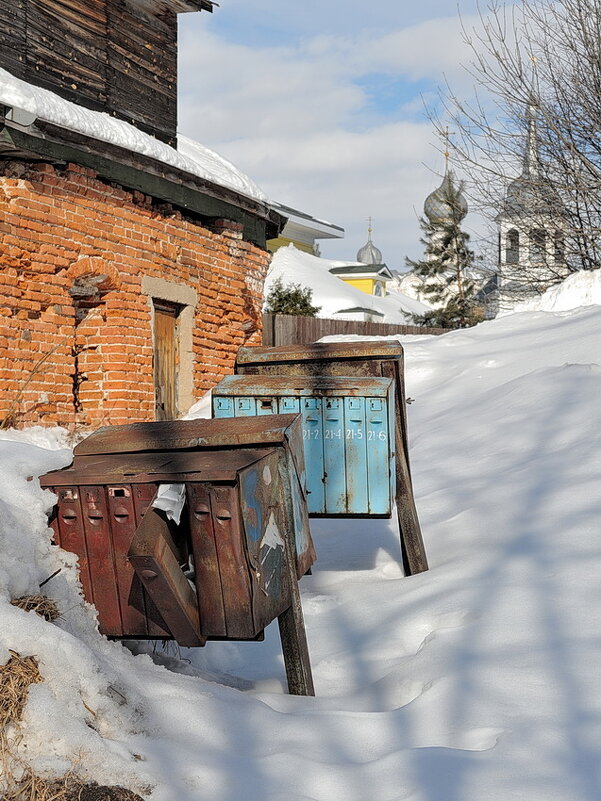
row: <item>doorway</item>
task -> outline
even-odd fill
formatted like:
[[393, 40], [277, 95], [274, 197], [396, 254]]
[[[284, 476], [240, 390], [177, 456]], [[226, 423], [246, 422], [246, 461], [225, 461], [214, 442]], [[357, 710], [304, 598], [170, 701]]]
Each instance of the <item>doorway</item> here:
[[154, 375], [155, 397], [155, 420], [174, 420], [178, 415], [177, 394], [179, 363], [179, 318], [182, 307], [177, 304], [161, 300], [153, 299], [154, 317]]

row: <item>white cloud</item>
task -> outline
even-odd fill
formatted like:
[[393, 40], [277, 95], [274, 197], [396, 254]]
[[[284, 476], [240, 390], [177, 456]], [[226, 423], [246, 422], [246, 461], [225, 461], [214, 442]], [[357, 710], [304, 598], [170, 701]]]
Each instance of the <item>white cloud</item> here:
[[[457, 83], [470, 84], [459, 63], [468, 60], [468, 50], [462, 39], [461, 26], [457, 17], [426, 19], [407, 26], [398, 4], [375, 2], [366, 16], [364, 4], [353, 0], [307, 1], [302, 5], [268, 1], [229, 0], [230, 19], [239, 13], [242, 23], [251, 12], [259, 25], [287, 26], [288, 35], [261, 46], [240, 43], [244, 38], [241, 29], [220, 35], [211, 15], [188, 15], [181, 21], [180, 74], [180, 130], [223, 154], [256, 180], [274, 199], [346, 227], [348, 237], [342, 242], [322, 243], [323, 252], [337, 258], [353, 257], [365, 240], [368, 214], [375, 218], [374, 238], [391, 267], [402, 268], [405, 254], [417, 257], [420, 251], [417, 217], [426, 195], [437, 185], [437, 178], [423, 163], [442, 169], [442, 162], [430, 123], [421, 114], [420, 88], [430, 100], [436, 100], [435, 85], [444, 81], [443, 73]], [[361, 81], [383, 74], [400, 85], [399, 102], [378, 107]], [[449, 14], [448, 3], [423, 3], [439, 13]], [[257, 39], [249, 29], [247, 42]], [[343, 24], [336, 26], [336, 13]]]

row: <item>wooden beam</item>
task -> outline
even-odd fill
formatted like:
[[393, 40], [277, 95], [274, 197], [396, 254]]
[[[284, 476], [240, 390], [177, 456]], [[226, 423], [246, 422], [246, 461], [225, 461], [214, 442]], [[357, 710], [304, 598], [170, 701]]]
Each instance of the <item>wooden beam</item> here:
[[17, 153], [28, 153], [40, 160], [62, 163], [72, 162], [92, 169], [103, 178], [167, 202], [178, 208], [199, 217], [206, 223], [216, 219], [229, 219], [242, 224], [244, 238], [265, 249], [267, 239], [277, 235], [276, 231], [285, 218], [275, 214], [266, 204], [248, 197], [145, 156], [38, 121], [35, 128], [31, 127], [27, 130], [6, 124], [3, 133], [1, 150], [7, 154], [12, 149]]

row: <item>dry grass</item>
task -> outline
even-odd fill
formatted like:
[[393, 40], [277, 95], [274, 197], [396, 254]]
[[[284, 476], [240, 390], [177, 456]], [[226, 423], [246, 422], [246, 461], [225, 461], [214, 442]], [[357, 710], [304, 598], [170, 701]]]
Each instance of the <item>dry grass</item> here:
[[141, 797], [133, 792], [120, 787], [115, 787], [100, 786], [96, 784], [84, 784], [71, 773], [59, 780], [45, 780], [36, 775], [28, 768], [23, 777], [13, 789], [2, 797], [2, 801], [144, 801]]
[[[44, 682], [34, 656], [23, 657], [13, 651], [9, 651], [10, 657], [6, 664], [0, 666], [0, 775], [3, 779], [4, 791], [0, 788], [0, 801], [144, 801], [140, 796], [129, 790], [119, 787], [107, 787], [81, 781], [72, 770], [62, 778], [50, 780], [39, 776], [16, 755], [17, 738], [11, 741], [8, 730], [19, 726], [27, 699], [29, 688], [32, 684]], [[35, 611], [47, 619], [47, 613], [55, 620], [58, 613], [55, 603], [42, 596], [31, 596], [13, 601], [16, 606]]]
[[75, 780], [68, 774], [64, 779], [52, 781], [40, 778], [27, 766], [22, 776], [18, 783], [13, 783], [13, 788], [3, 795], [3, 801], [71, 801], [79, 798], [79, 793], [82, 787], [81, 783]]
[[10, 650], [11, 657], [5, 665], [0, 666], [0, 733], [4, 732], [7, 726], [18, 723], [21, 719], [23, 710], [26, 704], [28, 691], [31, 684], [43, 682], [43, 680], [38, 668], [38, 663], [33, 656], [23, 657]]
[[25, 596], [11, 601], [11, 604], [26, 611], [33, 611], [49, 622], [52, 622], [60, 616], [60, 612], [55, 602], [43, 595], [34, 595], [30, 596]]

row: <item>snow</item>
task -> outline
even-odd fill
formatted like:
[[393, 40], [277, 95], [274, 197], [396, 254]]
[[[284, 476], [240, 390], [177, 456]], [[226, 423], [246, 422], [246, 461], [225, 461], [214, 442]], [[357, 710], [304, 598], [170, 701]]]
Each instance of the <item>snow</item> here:
[[[569, 311], [520, 313], [439, 337], [401, 337], [406, 353], [409, 428], [416, 499], [431, 569], [411, 578], [402, 577], [395, 521], [312, 520], [318, 563], [300, 583], [317, 695], [313, 698], [288, 697], [276, 625], [270, 626], [264, 643], [209, 643], [205, 648], [136, 655], [96, 633], [93, 610], [80, 600], [72, 556], [51, 546], [44, 516], [53, 499], [29, 477], [69, 462], [69, 453], [35, 431], [0, 439], [3, 479], [0, 489], [0, 658], [6, 659], [9, 648], [38, 657], [44, 682], [32, 688], [26, 709], [21, 753], [39, 770], [59, 775], [73, 759], [77, 770], [100, 782], [122, 784], [141, 792], [153, 788], [152, 801], [538, 801], [597, 801], [601, 796], [601, 710], [599, 636], [601, 629], [601, 543], [599, 539], [601, 469], [601, 308], [594, 306]], [[60, 566], [62, 571], [44, 587], [65, 612], [55, 625], [10, 606], [7, 599], [31, 591]]]
[[550, 288], [542, 295], [516, 305], [510, 313], [529, 311], [565, 311], [594, 304], [601, 305], [601, 270], [597, 269], [593, 271], [582, 271], [574, 273], [561, 283]]
[[396, 292], [380, 297], [368, 295], [331, 274], [328, 270], [349, 263], [319, 258], [299, 250], [292, 245], [276, 250], [264, 286], [264, 295], [267, 296], [274, 282], [280, 277], [284, 284], [296, 283], [313, 291], [312, 301], [313, 305], [322, 307], [317, 317], [329, 318], [335, 315], [344, 319], [343, 311], [358, 307], [365, 308], [383, 315], [378, 321], [388, 323], [411, 324], [411, 315], [424, 313], [430, 308], [414, 299]]
[[178, 136], [178, 146], [177, 150], [147, 134], [126, 122], [115, 118], [106, 113], [89, 110], [65, 99], [50, 91], [33, 85], [17, 78], [0, 67], [0, 102], [7, 106], [27, 112], [33, 119], [27, 120], [28, 125], [36, 118], [98, 140], [130, 150], [219, 185], [224, 186], [261, 202], [268, 202], [267, 196], [252, 180], [228, 161], [206, 147], [183, 136]]

